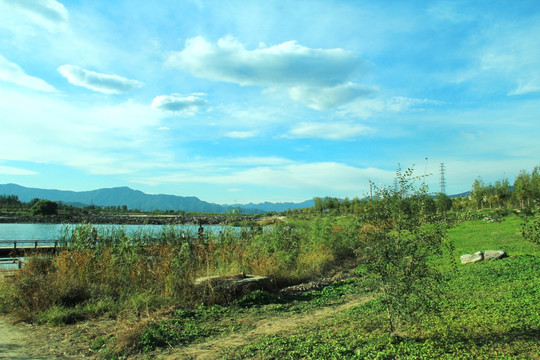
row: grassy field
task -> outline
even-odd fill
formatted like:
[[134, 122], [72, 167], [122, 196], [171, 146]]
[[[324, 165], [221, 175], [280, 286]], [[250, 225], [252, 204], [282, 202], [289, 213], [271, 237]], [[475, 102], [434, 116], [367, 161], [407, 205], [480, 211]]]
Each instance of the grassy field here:
[[534, 255], [534, 248], [523, 240], [519, 234], [521, 221], [515, 217], [510, 217], [500, 223], [477, 221], [462, 223], [450, 231], [450, 237], [454, 240], [457, 255], [490, 249], [504, 249], [511, 257], [500, 260], [463, 265], [459, 264], [455, 270], [448, 268], [450, 279], [440, 314], [427, 317], [421, 323], [412, 325], [404, 324], [398, 338], [392, 338], [382, 331], [381, 310], [375, 299], [363, 305], [354, 307], [325, 320], [287, 333], [260, 337], [247, 346], [227, 350], [225, 358], [284, 359], [394, 359], [440, 358], [445, 359], [534, 359], [540, 357], [540, 259]]
[[[306, 292], [302, 296], [285, 298], [262, 292], [254, 293], [228, 306], [199, 307], [190, 313], [181, 312], [165, 320], [153, 322], [144, 329], [139, 346], [146, 350], [140, 356], [177, 358], [274, 359], [540, 359], [540, 259], [536, 256], [533, 245], [524, 241], [520, 233], [522, 220], [515, 216], [510, 216], [497, 223], [480, 220], [461, 223], [450, 230], [449, 235], [455, 246], [455, 260], [461, 254], [492, 249], [504, 249], [510, 256], [504, 259], [465, 265], [440, 262], [448, 278], [439, 312], [424, 317], [420, 322], [402, 325], [397, 336], [391, 336], [386, 332], [383, 308], [361, 277], [334, 284], [321, 290]], [[159, 348], [170, 348], [164, 354]], [[271, 329], [263, 332], [262, 326]], [[236, 333], [231, 340], [230, 332]]]
[[[387, 332], [384, 307], [360, 267], [353, 271], [354, 277], [294, 296], [280, 296], [276, 293], [256, 291], [225, 305], [198, 305], [183, 307], [146, 294], [130, 297], [120, 303], [107, 299], [78, 302], [74, 299], [63, 299], [76, 306], [53, 306], [35, 314], [34, 320], [62, 330], [62, 337], [73, 337], [80, 346], [72, 350], [74, 358], [79, 355], [105, 359], [135, 358], [194, 359], [399, 359], [540, 359], [540, 259], [534, 246], [521, 237], [521, 219], [512, 214], [498, 222], [475, 220], [458, 223], [447, 232], [455, 247], [454, 252], [431, 258], [447, 279], [442, 285], [438, 311], [420, 317], [419, 321], [402, 323], [397, 332], [391, 335]], [[300, 269], [314, 259], [320, 264], [309, 269], [323, 269], [329, 264], [336, 266], [355, 245], [348, 240], [355, 230], [346, 219], [325, 219], [317, 223], [298, 225], [302, 234], [311, 234], [304, 243], [282, 242], [291, 238], [290, 229], [286, 228], [255, 241], [257, 251], [232, 259], [247, 266], [262, 266], [249, 257], [258, 252], [272, 253], [281, 260], [286, 254], [279, 253], [283, 244], [296, 253], [299, 268], [295, 276], [303, 276]], [[510, 256], [504, 259], [465, 265], [459, 264], [459, 255], [484, 250], [504, 250]], [[77, 322], [77, 329], [98, 329], [84, 332], [62, 324]], [[279, 275], [287, 269], [270, 264]], [[214, 256], [226, 256], [216, 248]], [[60, 354], [71, 350], [58, 348]], [[114, 254], [108, 254], [107, 259], [115, 259]]]

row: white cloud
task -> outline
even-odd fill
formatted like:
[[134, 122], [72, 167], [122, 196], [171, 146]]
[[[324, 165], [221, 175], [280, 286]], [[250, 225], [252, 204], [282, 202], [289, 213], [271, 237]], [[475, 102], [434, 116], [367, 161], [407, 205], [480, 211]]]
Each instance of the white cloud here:
[[64, 165], [95, 174], [117, 174], [135, 173], [146, 168], [158, 168], [164, 163], [172, 163], [170, 154], [166, 148], [167, 133], [157, 130], [160, 126], [160, 115], [147, 106], [130, 102], [114, 105], [81, 106], [72, 104], [63, 97], [52, 97], [39, 93], [21, 93], [0, 88], [0, 112], [2, 116], [2, 129], [0, 133], [0, 159], [11, 161], [22, 161]]
[[540, 92], [540, 81], [537, 79], [530, 79], [527, 81], [519, 80], [518, 83], [518, 87], [508, 93], [508, 95], [521, 95], [530, 93], [535, 92]]
[[[337, 192], [352, 194], [358, 194], [358, 190], [362, 185], [366, 186], [370, 180], [376, 183], [390, 183], [395, 175], [394, 171], [389, 171], [373, 168], [360, 168], [341, 163], [330, 162], [297, 163], [290, 161], [282, 163], [254, 166], [244, 169], [223, 172], [221, 166], [212, 167], [209, 163], [197, 170], [191, 167], [189, 172], [179, 172], [159, 177], [154, 177], [140, 180], [139, 182], [154, 185], [168, 183], [188, 183], [241, 186], [251, 185], [276, 188], [311, 190], [315, 193], [323, 190], [326, 194]], [[223, 163], [228, 164], [227, 160], [223, 159]]]
[[12, 167], [6, 166], [0, 166], [0, 174], [5, 175], [34, 175], [38, 174], [37, 172], [29, 170]]
[[[298, 163], [287, 159], [277, 158], [264, 163], [265, 157], [262, 163], [256, 164], [258, 158], [251, 159], [245, 158], [245, 163], [239, 162], [240, 159], [222, 159], [219, 163], [197, 163], [192, 166], [185, 164], [181, 165], [187, 172], [177, 172], [162, 176], [141, 179], [137, 182], [155, 185], [170, 183], [187, 183], [224, 185], [237, 187], [250, 185], [276, 187], [286, 189], [311, 189], [315, 192], [323, 190], [327, 193], [340, 192], [357, 195], [359, 187], [365, 186], [370, 180], [376, 183], [390, 183], [395, 175], [394, 170], [390, 171], [373, 168], [360, 168], [337, 162], [324, 162]], [[235, 169], [236, 166], [243, 166], [239, 169]]]
[[296, 138], [316, 138], [334, 140], [338, 140], [352, 138], [363, 135], [365, 135], [373, 131], [371, 128], [359, 124], [341, 123], [324, 123], [302, 122], [291, 129], [287, 135], [287, 137]]
[[347, 83], [329, 87], [317, 87], [297, 86], [289, 89], [289, 94], [291, 98], [307, 106], [316, 110], [326, 110], [340, 106], [353, 101], [359, 98], [363, 98], [375, 92], [374, 88], [352, 83]]
[[439, 1], [431, 5], [427, 10], [430, 15], [435, 18], [441, 20], [445, 22], [458, 23], [468, 22], [474, 20], [474, 16], [466, 11], [466, 7], [461, 4], [455, 2], [445, 1]]
[[191, 95], [187, 96], [183, 96], [176, 94], [170, 95], [162, 95], [155, 97], [152, 104], [152, 108], [164, 111], [177, 112], [191, 114], [193, 114], [198, 111], [209, 106], [208, 101], [198, 96]]
[[540, 91], [540, 39], [537, 34], [540, 33], [540, 16], [536, 15], [524, 21], [512, 22], [503, 24], [495, 22], [493, 26], [485, 31], [485, 45], [476, 49], [477, 65], [465, 74], [465, 79], [484, 77], [492, 78], [497, 84], [497, 88], [507, 85], [510, 89], [507, 95], [518, 95]]
[[25, 73], [25, 71], [15, 63], [9, 61], [4, 57], [0, 54], [0, 80], [12, 83], [28, 88], [35, 90], [47, 92], [56, 92], [55, 88], [43, 80], [39, 78], [31, 76]]
[[184, 69], [198, 77], [244, 85], [278, 88], [289, 90], [289, 95], [295, 100], [317, 110], [329, 109], [370, 93], [368, 88], [357, 84], [351, 83], [350, 79], [367, 67], [366, 62], [360, 59], [357, 53], [338, 48], [332, 49], [315, 49], [302, 46], [293, 40], [269, 47], [262, 45], [254, 50], [248, 50], [235, 37], [228, 36], [218, 40], [215, 45], [200, 37], [188, 39], [183, 50], [170, 55], [167, 61], [169, 65]]
[[244, 139], [253, 137], [257, 135], [259, 133], [256, 131], [230, 131], [225, 133], [225, 136], [231, 138], [240, 139]]
[[119, 94], [129, 92], [144, 85], [144, 83], [136, 80], [129, 79], [116, 75], [103, 74], [87, 70], [74, 65], [63, 65], [58, 68], [58, 72], [66, 78], [71, 84], [107, 94]]
[[415, 108], [421, 109], [422, 106], [432, 106], [441, 104], [440, 102], [428, 99], [420, 99], [397, 96], [385, 99], [357, 99], [348, 104], [346, 104], [337, 112], [341, 115], [346, 116], [353, 116], [363, 118], [371, 117], [376, 113], [388, 112], [395, 113], [403, 112]]
[[68, 12], [63, 4], [55, 0], [32, 0], [18, 1], [0, 0], [0, 5], [4, 5], [11, 12], [17, 12], [22, 13], [30, 19], [34, 23], [54, 32], [60, 29], [67, 24], [68, 18]]
[[269, 165], [281, 165], [290, 164], [294, 163], [290, 160], [282, 157], [270, 156], [263, 157], [251, 156], [243, 157], [224, 159], [220, 161], [221, 164], [242, 165], [256, 166]]

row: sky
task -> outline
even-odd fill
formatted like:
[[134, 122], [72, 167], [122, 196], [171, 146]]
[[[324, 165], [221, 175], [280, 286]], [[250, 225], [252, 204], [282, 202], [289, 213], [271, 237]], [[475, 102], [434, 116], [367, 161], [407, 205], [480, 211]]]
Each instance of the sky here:
[[522, 169], [530, 172], [540, 161], [540, 3], [536, 1], [369, 1], [185, 0], [181, 1], [101, 0], [0, 0], [0, 184], [13, 183], [29, 187], [81, 191], [126, 186], [151, 194], [189, 195], [218, 204], [301, 201], [320, 196], [359, 198], [369, 194], [370, 182], [380, 187], [392, 185], [397, 168], [413, 168], [433, 192], [440, 192], [441, 166], [443, 162], [447, 195], [468, 191], [477, 177], [488, 183], [507, 178], [512, 182]]

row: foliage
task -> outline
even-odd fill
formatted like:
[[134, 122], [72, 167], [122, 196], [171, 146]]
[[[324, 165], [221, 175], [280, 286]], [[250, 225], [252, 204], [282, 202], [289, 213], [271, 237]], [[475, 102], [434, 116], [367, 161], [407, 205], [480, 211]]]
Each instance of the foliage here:
[[415, 189], [412, 168], [402, 173], [398, 168], [397, 175], [398, 188], [392, 189], [378, 189], [377, 194], [380, 200], [373, 205], [371, 222], [362, 229], [364, 247], [360, 256], [365, 263], [365, 273], [372, 278], [374, 287], [380, 292], [380, 302], [386, 309], [389, 333], [393, 334], [404, 320], [409, 320], [433, 309], [437, 302], [438, 291], [442, 278], [441, 274], [428, 265], [428, 256], [442, 254], [446, 229], [444, 224], [434, 220], [431, 200], [427, 195], [425, 188]]
[[447, 196], [447, 195], [443, 193], [438, 193], [435, 199], [436, 206], [438, 211], [444, 216], [447, 212], [451, 210], [453, 204], [452, 199]]
[[[272, 277], [275, 285], [295, 283], [322, 274], [348, 257], [352, 259], [359, 244], [357, 225], [349, 218], [337, 222], [325, 217], [308, 222], [302, 221], [279, 224], [265, 231], [260, 227], [244, 228], [240, 230], [226, 229], [218, 234], [208, 233], [203, 238], [174, 226], [165, 226], [159, 233], [143, 230], [128, 234], [123, 227], [104, 228], [90, 224], [70, 225], [64, 227], [60, 236], [61, 252], [49, 259], [46, 270], [28, 265], [16, 278], [6, 280], [5, 284], [0, 284], [9, 295], [0, 300], [0, 308], [8, 312], [24, 308], [24, 318], [48, 322], [46, 313], [53, 317], [49, 321], [56, 323], [62, 319], [61, 312], [82, 312], [81, 318], [93, 317], [91, 310], [83, 310], [87, 305], [99, 302], [103, 299], [115, 299], [116, 305], [109, 306], [110, 310], [124, 308], [137, 314], [149, 307], [180, 304], [184, 305], [226, 303], [235, 298], [225, 289], [217, 289], [211, 286], [194, 287], [194, 279], [202, 276], [253, 273]], [[65, 317], [69, 321], [76, 318], [70, 315]], [[32, 300], [37, 297], [41, 300], [37, 303]], [[141, 304], [139, 299], [147, 299]]]
[[536, 246], [536, 247], [540, 245], [540, 214], [526, 220], [523, 225], [522, 230], [523, 237], [530, 242]]
[[[196, 233], [182, 237], [179, 228], [169, 227], [158, 233], [126, 234], [122, 227], [108, 232], [98, 227], [98, 244], [83, 240], [92, 233], [92, 225], [80, 225], [66, 232], [66, 242], [79, 241], [77, 247], [69, 247], [54, 258], [32, 258], [16, 278], [5, 278], [0, 285], [0, 311], [13, 313], [17, 308], [20, 319], [60, 325], [105, 315], [136, 322], [130, 328], [133, 348], [120, 348], [122, 333], [95, 338], [89, 346], [104, 356], [131, 357], [144, 350], [142, 357], [154, 357], [162, 348], [179, 347], [232, 333], [244, 334], [264, 318], [306, 315], [347, 301], [349, 296], [375, 298], [361, 305], [348, 306], [330, 316], [278, 334], [260, 335], [250, 332], [249, 344], [225, 349], [221, 358], [271, 359], [325, 358], [334, 359], [419, 358], [535, 358], [540, 350], [538, 343], [540, 294], [537, 284], [539, 261], [533, 253], [533, 246], [521, 236], [522, 219], [512, 213], [498, 221], [487, 221], [482, 218], [459, 223], [447, 231], [458, 254], [490, 249], [502, 249], [511, 254], [509, 258], [455, 268], [440, 256], [423, 256], [431, 253], [429, 245], [422, 245], [416, 250], [429, 269], [446, 273], [447, 281], [437, 289], [443, 295], [436, 299], [440, 310], [436, 316], [420, 316], [414, 322], [402, 321], [397, 331], [389, 335], [385, 298], [381, 294], [379, 278], [363, 263], [358, 269], [359, 277], [287, 298], [260, 290], [246, 295], [227, 305], [212, 305], [211, 298], [201, 307], [201, 294], [189, 286], [193, 277], [228, 269], [268, 269], [268, 273], [276, 273], [281, 255], [280, 246], [287, 246], [298, 254], [298, 259], [289, 259], [289, 272], [295, 277], [313, 274], [320, 269], [309, 264], [324, 258], [332, 263], [351, 251], [366, 260], [364, 246], [368, 235], [385, 242], [372, 233], [377, 225], [389, 239], [399, 239], [395, 223], [399, 223], [403, 245], [414, 236], [427, 242], [436, 240], [439, 223], [426, 198], [411, 191], [401, 200], [382, 205], [383, 198], [371, 204], [370, 209], [386, 220], [379, 222], [365, 214], [360, 225], [354, 217], [318, 216], [309, 221], [291, 221], [273, 230], [224, 231], [220, 234], [210, 235], [206, 244], [198, 244]], [[393, 269], [408, 269], [409, 263], [397, 261]], [[155, 316], [156, 311], [164, 306], [168, 315]], [[132, 251], [125, 246], [129, 243], [137, 244]], [[388, 246], [388, 252], [401, 251]], [[326, 248], [323, 255], [316, 249]], [[416, 292], [416, 284], [413, 280], [412, 289]], [[380, 290], [371, 295], [370, 289]]]
[[56, 202], [48, 200], [40, 200], [34, 204], [30, 210], [33, 217], [34, 216], [40, 215], [47, 216], [54, 215], [58, 214], [58, 205]]
[[8, 208], [21, 207], [22, 203], [16, 195], [0, 195], [0, 208]]
[[[459, 253], [468, 252], [473, 249], [497, 248], [511, 246], [511, 252], [519, 256], [496, 261], [478, 263], [473, 266], [462, 266], [450, 272], [439, 317], [424, 317], [420, 326], [414, 323], [404, 323], [398, 336], [391, 337], [383, 331], [385, 314], [380, 298], [352, 308], [324, 321], [318, 321], [286, 333], [262, 335], [245, 345], [229, 348], [223, 358], [230, 359], [419, 359], [488, 359], [499, 358], [526, 359], [537, 358], [540, 352], [540, 346], [537, 340], [540, 329], [540, 293], [537, 281], [540, 264], [538, 257], [530, 255], [531, 247], [518, 234], [521, 223], [519, 218], [512, 215], [500, 223], [477, 220], [461, 223], [448, 232]], [[444, 271], [451, 271], [450, 265], [441, 265]]]

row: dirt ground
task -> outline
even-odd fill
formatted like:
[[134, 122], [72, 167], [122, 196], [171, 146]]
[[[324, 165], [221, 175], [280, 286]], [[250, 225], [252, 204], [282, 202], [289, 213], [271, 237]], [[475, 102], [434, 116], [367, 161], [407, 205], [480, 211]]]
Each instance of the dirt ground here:
[[[97, 358], [97, 353], [89, 349], [88, 341], [99, 336], [117, 331], [117, 323], [113, 320], [103, 320], [59, 327], [33, 326], [22, 324], [12, 325], [6, 318], [0, 318], [0, 359], [11, 359], [15, 360], [30, 359], [66, 359]], [[315, 309], [305, 314], [287, 315], [281, 315], [265, 318], [255, 323], [253, 329], [245, 333], [234, 333], [210, 339], [204, 342], [183, 347], [170, 349], [156, 358], [168, 360], [181, 359], [190, 359], [203, 360], [219, 358], [221, 350], [230, 347], [235, 347], [249, 344], [253, 339], [261, 335], [268, 334], [286, 333], [292, 331], [300, 326], [316, 322], [340, 312], [362, 304], [372, 298], [364, 295], [348, 295], [343, 303], [334, 307], [326, 307]]]
[[35, 343], [35, 336], [32, 330], [23, 326], [13, 326], [4, 319], [0, 319], [0, 359], [54, 359], [54, 357], [47, 357], [42, 354], [42, 348]]
[[[46, 325], [34, 326], [23, 323], [12, 324], [9, 318], [0, 316], [0, 359], [12, 359], [16, 360], [29, 359], [98, 359], [98, 351], [90, 348], [95, 348], [96, 340], [108, 338], [114, 334], [121, 334], [129, 324], [112, 319], [96, 319], [63, 326], [50, 326]], [[260, 335], [284, 333], [293, 331], [300, 326], [317, 322], [353, 307], [360, 305], [373, 298], [364, 294], [348, 295], [343, 298], [344, 302], [339, 305], [316, 308], [306, 313], [269, 316], [253, 323], [250, 331], [227, 334], [199, 343], [177, 348], [170, 348], [158, 354], [153, 354], [152, 358], [169, 360], [178, 359], [202, 360], [219, 358], [221, 351], [226, 348], [247, 345]], [[284, 289], [292, 293], [310, 290], [314, 286], [318, 288], [322, 287], [333, 281], [341, 280], [349, 276], [338, 275], [323, 282], [306, 283]], [[149, 358], [143, 355], [134, 355], [135, 359]]]
[[58, 359], [78, 359], [85, 358], [89, 359], [96, 358], [96, 352], [89, 349], [89, 342], [98, 336], [102, 336], [108, 334], [114, 334], [116, 330], [116, 321], [112, 320], [101, 320], [85, 322], [73, 325], [69, 325], [58, 327], [44, 325], [36, 326], [20, 323], [14, 325], [10, 323], [9, 318], [0, 318], [0, 359], [37, 359], [41, 360]]
[[257, 322], [254, 329], [246, 333], [235, 333], [200, 343], [177, 349], [171, 349], [169, 355], [161, 357], [165, 360], [185, 359], [196, 360], [209, 360], [219, 358], [221, 350], [231, 347], [235, 347], [249, 344], [256, 336], [290, 332], [303, 325], [310, 323], [314, 323], [340, 312], [362, 304], [373, 298], [371, 296], [361, 295], [348, 295], [344, 303], [336, 307], [324, 307], [319, 309], [315, 309], [307, 314], [288, 315], [284, 315], [266, 318]]

